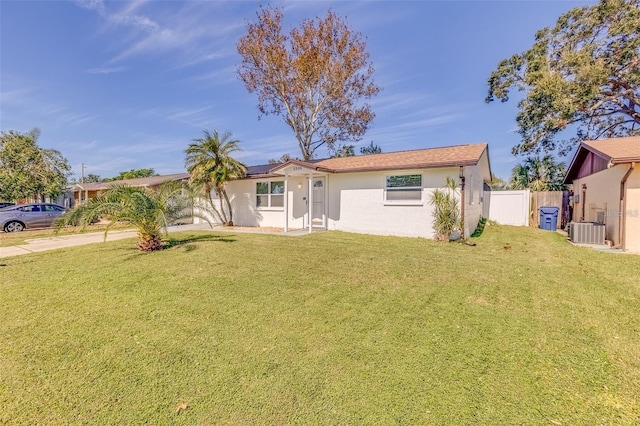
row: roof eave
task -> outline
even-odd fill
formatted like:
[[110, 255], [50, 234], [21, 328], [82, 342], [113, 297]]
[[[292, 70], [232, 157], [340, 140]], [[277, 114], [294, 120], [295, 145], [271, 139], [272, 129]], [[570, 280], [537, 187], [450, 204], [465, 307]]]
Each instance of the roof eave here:
[[299, 160], [290, 160], [277, 166], [269, 170], [269, 174], [276, 174], [281, 175], [278, 172], [291, 166], [297, 166], [302, 167], [310, 171], [317, 171], [327, 173], [332, 173], [335, 171], [328, 168], [317, 166], [315, 164]]
[[334, 170], [334, 173], [347, 173], [370, 172], [380, 171], [399, 170], [431, 169], [436, 168], [458, 167], [463, 166], [474, 166], [478, 164], [478, 160], [472, 161], [462, 161], [438, 163], [427, 163], [403, 165], [395, 165], [371, 167], [367, 167], [353, 168], [341, 170], [340, 169]]
[[625, 164], [637, 162], [640, 162], [640, 157], [627, 157], [623, 158], [614, 158], [610, 160], [611, 165]]
[[583, 161], [583, 159], [577, 160], [582, 157], [583, 152], [586, 151], [593, 153], [606, 160], [610, 162], [611, 161], [611, 157], [590, 146], [583, 142], [579, 146], [567, 170], [563, 183], [570, 184], [574, 180], [577, 173], [576, 166], [578, 169], [577, 162], [579, 161]]
[[581, 143], [568, 168], [563, 183], [568, 184], [572, 182], [576, 179], [577, 171], [577, 162], [583, 160], [582, 155], [584, 151], [590, 152], [606, 160], [612, 166], [622, 164], [627, 164], [635, 162], [640, 162], [640, 157], [620, 157], [618, 158], [612, 157], [584, 143]]

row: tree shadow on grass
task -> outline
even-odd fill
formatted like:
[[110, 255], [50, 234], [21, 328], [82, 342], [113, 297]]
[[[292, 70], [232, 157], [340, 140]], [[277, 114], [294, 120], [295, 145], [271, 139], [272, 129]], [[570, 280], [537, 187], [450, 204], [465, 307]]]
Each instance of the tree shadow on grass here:
[[[182, 238], [169, 238], [163, 246], [163, 250], [171, 249], [175, 247], [178, 247], [191, 244], [192, 243], [206, 241], [210, 241], [227, 243], [231, 243], [236, 241], [236, 239], [232, 238], [235, 235], [225, 235], [225, 236], [213, 234], [204, 234], [206, 235], [189, 236]], [[191, 247], [190, 251], [194, 249]]]
[[179, 238], [171, 237], [166, 240], [161, 250], [149, 252], [141, 252], [135, 245], [128, 247], [126, 260], [131, 260], [135, 259], [139, 256], [155, 253], [161, 253], [170, 250], [174, 250], [181, 247], [185, 252], [190, 252], [197, 249], [199, 247], [193, 243], [206, 242], [214, 242], [231, 243], [236, 242], [236, 239], [232, 238], [234, 235], [203, 234], [205, 235], [189, 235], [183, 238]]

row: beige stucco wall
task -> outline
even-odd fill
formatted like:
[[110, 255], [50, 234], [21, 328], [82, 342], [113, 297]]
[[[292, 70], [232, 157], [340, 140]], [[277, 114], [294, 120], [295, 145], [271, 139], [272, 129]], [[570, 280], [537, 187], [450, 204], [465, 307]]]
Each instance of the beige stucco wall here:
[[630, 252], [636, 253], [640, 253], [640, 164], [636, 164], [635, 169], [629, 177], [627, 181], [626, 189], [625, 228], [625, 249]]
[[[605, 212], [604, 218], [606, 227], [605, 238], [615, 245], [622, 244], [619, 237], [620, 221], [620, 215], [625, 215], [625, 249], [634, 252], [640, 252], [640, 204], [640, 171], [636, 169], [628, 178], [625, 195], [626, 201], [626, 207], [623, 212], [620, 203], [620, 183], [629, 168], [629, 164], [620, 164], [574, 181], [573, 193], [580, 196], [579, 203], [574, 203], [573, 221], [581, 221], [583, 203], [585, 208], [585, 214], [584, 221], [591, 222], [596, 221], [598, 212]], [[587, 184], [586, 199], [583, 199], [582, 184]]]

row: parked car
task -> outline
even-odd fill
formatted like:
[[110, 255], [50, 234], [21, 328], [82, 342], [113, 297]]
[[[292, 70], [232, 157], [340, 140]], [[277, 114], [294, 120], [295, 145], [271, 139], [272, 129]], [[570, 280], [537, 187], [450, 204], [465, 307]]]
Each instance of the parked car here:
[[6, 232], [16, 232], [31, 228], [39, 228], [52, 226], [55, 220], [67, 211], [63, 207], [55, 204], [45, 203], [32, 203], [30, 204], [20, 204], [0, 209], [0, 228]]
[[7, 202], [0, 202], [0, 209], [7, 207], [9, 207], [15, 205], [15, 203]]

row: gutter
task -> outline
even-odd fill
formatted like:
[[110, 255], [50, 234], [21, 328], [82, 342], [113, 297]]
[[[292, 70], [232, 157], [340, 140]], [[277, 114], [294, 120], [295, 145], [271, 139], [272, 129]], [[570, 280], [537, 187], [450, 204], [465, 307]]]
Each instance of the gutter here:
[[620, 184], [620, 202], [619, 206], [620, 210], [619, 215], [619, 237], [620, 245], [623, 250], [625, 249], [625, 234], [624, 230], [626, 227], [626, 199], [625, 195], [626, 191], [626, 183], [629, 177], [635, 169], [636, 163], [635, 161], [630, 164], [629, 168], [623, 177]]
[[350, 173], [369, 172], [382, 171], [405, 170], [431, 169], [438, 168], [460, 167], [465, 166], [474, 166], [478, 164], [479, 160], [470, 160], [466, 161], [460, 161], [436, 163], [422, 163], [402, 165], [395, 165], [373, 166], [369, 167], [367, 166], [352, 168], [330, 169], [326, 169], [328, 172], [337, 174], [342, 173]]
[[461, 229], [462, 241], [466, 241], [465, 230], [465, 220], [464, 222], [465, 214], [465, 179], [466, 181], [464, 170], [464, 166], [459, 166], [459, 176], [461, 184]]

